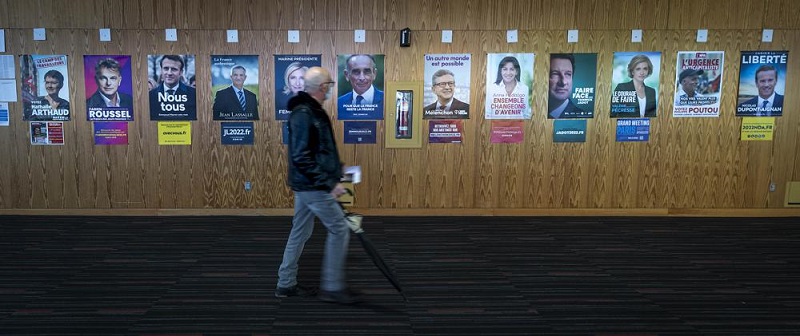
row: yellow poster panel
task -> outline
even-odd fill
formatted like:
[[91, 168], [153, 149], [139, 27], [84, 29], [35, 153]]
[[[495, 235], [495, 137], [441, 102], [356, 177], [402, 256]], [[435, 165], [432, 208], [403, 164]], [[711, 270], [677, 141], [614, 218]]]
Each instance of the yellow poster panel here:
[[742, 117], [741, 137], [741, 141], [772, 141], [773, 137], [775, 118], [773, 117]]
[[191, 145], [191, 122], [187, 121], [177, 121], [175, 122], [158, 122], [158, 139], [159, 145]]

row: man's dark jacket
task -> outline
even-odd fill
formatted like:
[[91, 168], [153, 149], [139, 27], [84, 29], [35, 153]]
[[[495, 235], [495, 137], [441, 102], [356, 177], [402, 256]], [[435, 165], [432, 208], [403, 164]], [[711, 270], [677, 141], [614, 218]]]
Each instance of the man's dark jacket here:
[[292, 111], [289, 118], [289, 184], [293, 191], [324, 191], [329, 192], [333, 190], [342, 177], [342, 167], [337, 150], [330, 119], [318, 101], [305, 92], [302, 91], [288, 101], [288, 109]]

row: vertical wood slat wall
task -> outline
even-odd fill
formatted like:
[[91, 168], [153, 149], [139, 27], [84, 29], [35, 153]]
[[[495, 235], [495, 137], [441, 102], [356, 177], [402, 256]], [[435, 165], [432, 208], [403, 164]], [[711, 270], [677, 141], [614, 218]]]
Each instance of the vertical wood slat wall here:
[[[0, 27], [6, 30], [6, 54], [68, 54], [73, 121], [65, 122], [65, 146], [30, 146], [27, 124], [21, 120], [21, 103], [10, 103], [11, 127], [0, 127], [0, 209], [160, 209], [291, 208], [293, 199], [285, 183], [287, 165], [280, 125], [273, 117], [273, 54], [322, 53], [323, 65], [335, 72], [336, 54], [363, 53], [386, 54], [386, 79], [390, 81], [422, 80], [425, 53], [472, 53], [471, 119], [465, 121], [463, 144], [424, 144], [421, 149], [385, 149], [381, 121], [376, 145], [339, 145], [344, 161], [364, 168], [363, 184], [357, 187], [356, 207], [372, 209], [549, 209], [681, 209], [782, 208], [785, 182], [800, 179], [799, 131], [800, 115], [800, 31], [799, 4], [791, 0], [746, 1], [680, 0], [462, 1], [383, 0], [293, 1], [219, 0], [82, 0], [0, 0]], [[84, 54], [125, 54], [133, 56], [135, 120], [129, 124], [129, 146], [93, 146], [92, 125], [86, 119], [82, 71]], [[158, 146], [156, 124], [148, 116], [146, 56], [166, 53], [195, 54], [198, 86], [198, 120], [192, 123], [192, 146]], [[611, 64], [614, 51], [662, 51], [658, 117], [653, 120], [649, 143], [615, 143], [615, 121], [609, 117]], [[739, 52], [743, 50], [790, 50], [790, 56], [784, 117], [777, 118], [773, 142], [740, 142], [741, 119], [733, 116], [738, 87]], [[554, 52], [598, 52], [598, 69], [595, 118], [588, 120], [587, 142], [575, 144], [552, 143], [553, 121], [545, 119], [548, 54]], [[260, 120], [255, 122], [255, 146], [221, 146], [218, 121], [211, 121], [210, 61], [211, 54], [260, 54]], [[525, 122], [525, 141], [520, 144], [489, 144], [491, 122], [483, 118], [486, 52], [534, 52], [533, 119]], [[725, 50], [721, 117], [717, 118], [671, 118], [677, 50]], [[399, 29], [412, 28], [412, 47], [399, 48]], [[301, 44], [286, 43], [287, 29], [301, 29]], [[164, 28], [179, 28], [179, 42], [164, 42]], [[761, 28], [776, 29], [773, 43], [760, 43]], [[98, 28], [112, 28], [113, 42], [98, 42]], [[240, 43], [225, 43], [225, 29], [239, 29]], [[47, 41], [32, 41], [34, 27], [47, 27]], [[367, 29], [367, 43], [353, 43], [353, 29]], [[580, 29], [580, 43], [566, 43], [566, 29]], [[644, 29], [644, 43], [630, 43], [630, 29]], [[709, 43], [694, 42], [698, 28], [709, 29]], [[454, 30], [453, 44], [440, 43], [441, 29]], [[519, 29], [519, 43], [507, 44], [505, 30]], [[336, 131], [341, 143], [343, 122], [336, 121]], [[242, 184], [252, 180], [253, 190], [246, 193]], [[776, 183], [777, 191], [769, 192], [769, 182]]]

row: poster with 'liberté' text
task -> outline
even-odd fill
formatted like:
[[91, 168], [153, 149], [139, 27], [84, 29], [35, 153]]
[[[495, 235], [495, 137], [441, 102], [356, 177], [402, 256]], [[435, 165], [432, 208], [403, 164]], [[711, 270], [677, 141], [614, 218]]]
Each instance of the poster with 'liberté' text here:
[[741, 55], [738, 98], [737, 103], [736, 116], [750, 116], [757, 117], [782, 116], [787, 74], [788, 51], [743, 51]]

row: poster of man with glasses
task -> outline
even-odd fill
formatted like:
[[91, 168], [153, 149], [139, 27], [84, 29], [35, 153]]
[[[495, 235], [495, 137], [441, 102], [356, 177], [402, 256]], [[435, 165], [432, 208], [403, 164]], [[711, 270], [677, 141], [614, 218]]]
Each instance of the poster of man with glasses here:
[[423, 110], [423, 119], [469, 119], [469, 111], [471, 54], [426, 54], [425, 59], [425, 86], [432, 89], [425, 92], [423, 103], [425, 106]]

